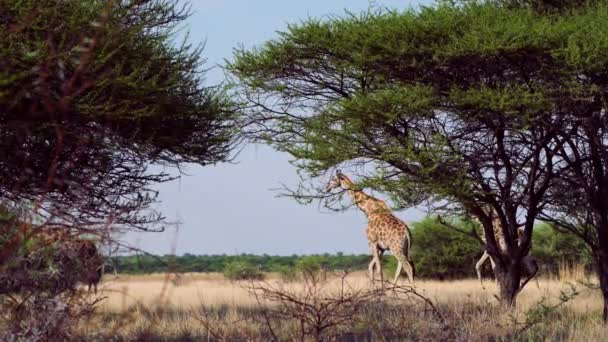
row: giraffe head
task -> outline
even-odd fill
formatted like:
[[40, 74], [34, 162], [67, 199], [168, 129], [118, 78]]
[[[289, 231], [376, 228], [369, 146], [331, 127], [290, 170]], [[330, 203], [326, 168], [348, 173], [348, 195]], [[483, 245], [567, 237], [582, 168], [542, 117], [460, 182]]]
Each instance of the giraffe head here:
[[331, 191], [336, 188], [341, 187], [345, 189], [349, 189], [352, 185], [352, 181], [339, 170], [337, 170], [335, 174], [330, 180], [326, 188], [327, 192]]

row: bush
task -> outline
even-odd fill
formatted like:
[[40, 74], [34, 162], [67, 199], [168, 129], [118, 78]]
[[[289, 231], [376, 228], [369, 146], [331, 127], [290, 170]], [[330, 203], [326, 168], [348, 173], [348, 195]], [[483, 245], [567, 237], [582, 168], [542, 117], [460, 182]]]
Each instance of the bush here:
[[309, 256], [303, 257], [296, 262], [296, 271], [305, 277], [310, 277], [322, 279], [329, 268], [328, 258], [325, 256], [311, 255], [313, 256]]
[[298, 276], [298, 272], [296, 267], [292, 266], [285, 266], [281, 265], [274, 268], [274, 271], [278, 273], [281, 279], [285, 281], [293, 281], [297, 280]]
[[77, 323], [91, 313], [99, 298], [89, 296], [83, 291], [76, 291], [77, 283], [96, 284], [100, 279], [104, 260], [93, 243], [66, 229], [56, 229], [45, 226], [34, 226], [16, 218], [0, 220], [0, 313], [0, 340], [26, 340], [31, 341], [68, 340]]
[[586, 244], [579, 238], [573, 235], [560, 232], [555, 230], [548, 224], [544, 223], [535, 227], [533, 235], [531, 254], [537, 261], [541, 267], [543, 272], [557, 274], [560, 264], [573, 265], [582, 265], [589, 271], [593, 266], [591, 254]]
[[[469, 277], [475, 277], [475, 264], [483, 252], [483, 247], [473, 238], [436, 222], [434, 218], [428, 218], [412, 224], [412, 249], [410, 255], [416, 270], [416, 277], [441, 279], [449, 279]], [[459, 221], [452, 224], [467, 230], [471, 230], [470, 223]], [[394, 263], [388, 265], [387, 269], [394, 267]]]
[[[277, 272], [282, 279], [289, 281], [294, 280], [304, 272], [320, 273], [324, 271], [366, 271], [371, 258], [371, 254], [367, 253], [358, 255], [345, 255], [340, 253], [336, 255], [278, 256], [243, 254], [237, 255], [197, 255], [186, 254], [182, 256], [167, 255], [155, 257], [143, 255], [120, 256], [112, 258], [112, 262], [120, 273], [139, 273], [166, 272], [171, 264], [170, 270], [180, 272], [222, 272], [232, 263], [259, 266], [257, 272]], [[475, 277], [475, 265], [483, 251], [483, 246], [472, 237], [437, 223], [434, 218], [428, 218], [418, 222], [411, 223], [412, 243], [411, 258], [415, 265], [416, 277], [444, 279]], [[559, 233], [546, 224], [539, 224], [534, 229], [531, 254], [537, 261], [541, 269], [541, 274], [558, 274], [559, 265], [584, 265], [588, 268], [592, 266], [591, 255], [583, 242], [567, 234]], [[383, 268], [387, 279], [392, 279], [396, 266], [396, 259], [387, 252], [383, 258]], [[453, 224], [470, 232], [472, 223], [454, 220]], [[489, 261], [483, 269], [487, 276], [492, 275]]]
[[249, 263], [241, 261], [233, 261], [225, 265], [223, 274], [225, 278], [232, 281], [247, 280], [262, 280], [264, 277], [264, 273], [257, 267]]
[[33, 226], [17, 220], [0, 223], [0, 251], [4, 254], [0, 266], [0, 294], [18, 293], [22, 295], [45, 293], [56, 295], [66, 291], [74, 291], [78, 283], [95, 284], [100, 280], [104, 259], [93, 242], [65, 229], [55, 229], [44, 226]]

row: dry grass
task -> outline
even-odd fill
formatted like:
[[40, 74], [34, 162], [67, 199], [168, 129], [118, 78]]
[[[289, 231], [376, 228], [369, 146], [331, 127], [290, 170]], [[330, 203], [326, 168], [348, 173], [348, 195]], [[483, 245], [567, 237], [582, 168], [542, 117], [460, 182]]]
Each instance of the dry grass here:
[[[562, 291], [569, 291], [572, 283], [564, 280], [542, 279], [537, 286], [533, 281], [520, 294], [516, 311], [501, 309], [495, 297], [497, 293], [495, 284], [490, 280], [485, 283], [487, 290], [483, 290], [477, 280], [442, 281], [417, 281], [416, 291], [430, 299], [444, 315], [445, 322], [436, 322], [433, 316], [403, 304], [392, 306], [384, 300], [367, 307], [346, 331], [351, 340], [434, 339], [461, 340], [510, 340], [520, 335], [521, 339], [587, 341], [601, 340], [608, 332], [600, 323], [601, 295], [578, 284], [579, 295], [555, 310], [544, 310], [539, 301], [546, 299], [545, 304], [557, 303]], [[221, 274], [184, 274], [180, 275], [152, 274], [154, 275], [108, 277], [101, 286], [102, 294], [107, 297], [95, 318], [82, 328], [82, 335], [90, 339], [96, 336], [101, 340], [112, 336], [126, 339], [165, 340], [198, 340], [216, 336], [234, 339], [268, 340], [272, 337], [263, 318], [264, 310], [242, 284], [225, 281]], [[372, 286], [364, 273], [353, 273], [346, 278], [350, 291], [364, 291]], [[302, 282], [284, 283], [277, 277], [270, 276], [266, 283], [294, 293], [304, 290]], [[340, 287], [339, 278], [328, 280], [323, 293], [332, 293]], [[535, 319], [540, 314], [544, 323], [536, 324], [518, 334], [526, 320]], [[298, 329], [294, 324], [276, 322], [285, 335], [289, 329]], [[569, 279], [576, 279], [581, 275], [572, 271]]]
[[558, 270], [557, 279], [563, 280], [574, 281], [579, 281], [584, 280], [586, 275], [585, 268], [584, 264], [570, 263], [565, 261], [561, 261], [558, 266]]

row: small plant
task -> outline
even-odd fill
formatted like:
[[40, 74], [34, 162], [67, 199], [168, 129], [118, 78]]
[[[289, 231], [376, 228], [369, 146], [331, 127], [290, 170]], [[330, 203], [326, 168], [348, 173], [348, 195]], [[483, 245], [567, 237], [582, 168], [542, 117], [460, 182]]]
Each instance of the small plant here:
[[268, 332], [276, 341], [282, 340], [284, 336], [279, 337], [277, 333], [282, 327], [289, 326], [289, 336], [286, 340], [310, 340], [321, 341], [338, 339], [340, 337], [353, 336], [363, 327], [370, 327], [374, 324], [366, 319], [366, 311], [379, 305], [387, 309], [391, 309], [390, 303], [400, 308], [409, 307], [422, 312], [430, 311], [441, 328], [446, 328], [445, 319], [431, 300], [425, 297], [410, 286], [401, 286], [385, 282], [371, 288], [357, 288], [347, 281], [348, 273], [334, 274], [334, 277], [328, 277], [326, 272], [321, 273], [324, 277], [319, 277], [319, 273], [310, 272], [301, 274], [303, 288], [284, 287], [266, 282], [257, 283], [251, 282], [247, 288], [262, 310], [260, 322], [265, 325]]
[[316, 280], [325, 280], [328, 267], [325, 258], [318, 256], [307, 256], [297, 261], [296, 266], [296, 272], [305, 278], [312, 278]]
[[74, 337], [74, 329], [79, 322], [85, 321], [91, 317], [98, 304], [104, 298], [98, 297], [89, 297], [80, 292], [67, 292], [56, 294], [39, 292], [35, 293], [24, 299], [13, 298], [2, 305], [4, 317], [7, 323], [5, 331], [0, 332], [0, 340], [15, 341], [50, 341], [69, 340]]
[[574, 284], [568, 283], [569, 289], [565, 290], [561, 290], [556, 304], [549, 303], [548, 298], [544, 296], [532, 307], [524, 313], [525, 317], [524, 321], [518, 321], [516, 317], [511, 315], [510, 318], [514, 327], [521, 327], [516, 331], [518, 335], [540, 324], [547, 322], [549, 315], [556, 312], [560, 308], [577, 297], [580, 293], [576, 286]]
[[40, 341], [70, 339], [76, 324], [90, 315], [101, 298], [87, 295], [86, 291], [77, 291], [78, 282], [95, 286], [100, 281], [104, 259], [93, 242], [83, 239], [77, 234], [66, 229], [58, 229], [46, 226], [34, 226], [17, 218], [0, 223], [0, 313], [0, 340], [17, 340]]
[[249, 263], [242, 261], [234, 261], [227, 264], [226, 265], [223, 272], [226, 279], [233, 281], [246, 280], [260, 280], [264, 279], [264, 273], [257, 267]]
[[282, 266], [279, 266], [275, 267], [274, 271], [278, 273], [280, 278], [284, 281], [290, 282], [294, 281], [298, 279], [298, 271], [296, 267], [292, 266], [280, 265]]

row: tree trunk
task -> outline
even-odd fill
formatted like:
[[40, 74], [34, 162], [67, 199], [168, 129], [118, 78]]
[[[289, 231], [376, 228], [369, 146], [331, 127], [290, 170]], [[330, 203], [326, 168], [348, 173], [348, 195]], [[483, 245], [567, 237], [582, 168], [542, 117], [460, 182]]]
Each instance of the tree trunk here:
[[603, 260], [597, 260], [597, 266], [598, 276], [600, 284], [600, 288], [603, 296], [603, 320], [605, 324], [608, 323], [608, 259], [604, 257]]
[[510, 308], [516, 306], [516, 298], [520, 290], [521, 272], [520, 262], [512, 261], [504, 267], [497, 266], [495, 271], [499, 287], [499, 297], [502, 305]]
[[608, 228], [608, 227], [598, 227], [599, 247], [599, 251], [595, 251], [596, 259], [596, 268], [600, 285], [600, 287], [603, 297], [603, 319], [604, 323], [608, 323], [608, 236], [604, 233], [599, 232], [602, 228]]
[[606, 215], [607, 207], [604, 202], [606, 194], [602, 193], [597, 200], [597, 204], [593, 213], [594, 225], [597, 232], [597, 244], [593, 252], [595, 260], [598, 277], [603, 298], [603, 306], [602, 315], [604, 324], [608, 322], [608, 215]]

